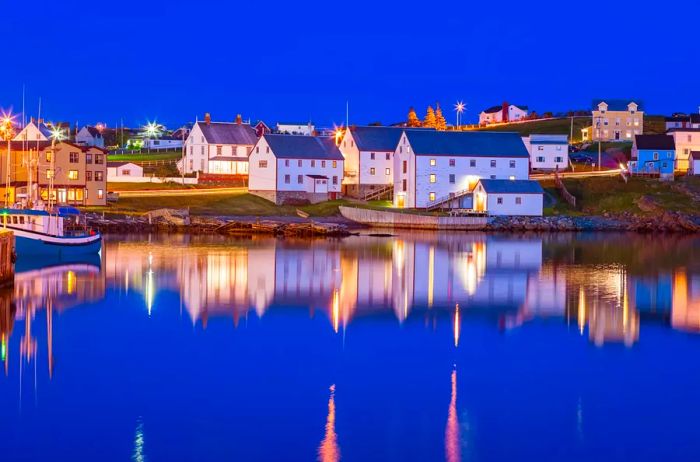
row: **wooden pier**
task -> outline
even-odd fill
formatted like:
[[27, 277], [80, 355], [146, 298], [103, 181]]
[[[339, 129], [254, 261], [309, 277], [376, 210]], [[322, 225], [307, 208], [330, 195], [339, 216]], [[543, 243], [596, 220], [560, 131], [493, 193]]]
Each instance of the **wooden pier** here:
[[6, 229], [0, 229], [0, 287], [13, 284], [14, 279], [15, 246], [15, 238], [13, 232]]
[[486, 228], [488, 221], [487, 216], [445, 216], [424, 214], [404, 213], [357, 208], [341, 206], [339, 209], [342, 216], [350, 220], [373, 227], [390, 228], [422, 229], [443, 230], [478, 230]]

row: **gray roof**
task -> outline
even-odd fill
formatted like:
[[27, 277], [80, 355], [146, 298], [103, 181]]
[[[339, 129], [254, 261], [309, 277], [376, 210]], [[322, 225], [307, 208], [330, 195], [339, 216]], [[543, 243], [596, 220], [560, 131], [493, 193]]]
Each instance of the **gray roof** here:
[[254, 128], [247, 124], [228, 123], [218, 122], [211, 122], [207, 125], [206, 122], [197, 122], [207, 142], [211, 144], [246, 145], [255, 145], [257, 141], [257, 136]]
[[673, 136], [660, 134], [647, 134], [645, 135], [635, 135], [635, 144], [637, 149], [650, 150], [675, 150], [675, 141]]
[[543, 194], [543, 190], [539, 182], [532, 180], [516, 180], [494, 179], [481, 179], [479, 181], [487, 193], [498, 194]]
[[411, 130], [406, 130], [406, 135], [416, 155], [458, 156], [469, 157], [518, 157], [529, 158], [529, 154], [521, 138], [520, 134], [512, 132], [499, 132], [477, 131], [456, 132]]
[[[503, 110], [503, 106], [501, 105], [497, 105], [499, 106], [493, 106], [486, 109], [482, 112], [489, 114], [487, 113], [497, 113], [502, 111]], [[524, 111], [528, 111], [528, 106], [522, 105], [512, 105]], [[508, 104], [509, 107], [512, 104]]]
[[293, 135], [266, 134], [263, 137], [270, 147], [273, 154], [278, 158], [305, 159], [336, 160], [345, 160], [335, 144], [334, 137], [321, 137]]
[[593, 109], [597, 109], [599, 104], [604, 101], [608, 106], [608, 111], [627, 111], [629, 103], [636, 103], [638, 107], [638, 110], [643, 110], [644, 106], [642, 101], [629, 99], [597, 99], [592, 102]]
[[399, 127], [377, 127], [364, 126], [360, 127], [350, 127], [350, 131], [352, 135], [356, 145], [360, 151], [389, 151], [393, 152], [397, 146], [404, 129]]

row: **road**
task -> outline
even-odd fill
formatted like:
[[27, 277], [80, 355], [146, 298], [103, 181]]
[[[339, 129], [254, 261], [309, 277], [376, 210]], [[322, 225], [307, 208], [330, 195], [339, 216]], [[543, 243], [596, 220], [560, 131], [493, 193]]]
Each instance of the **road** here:
[[[596, 171], [574, 172], [559, 172], [560, 177], [565, 178], [576, 178], [599, 177], [604, 177], [615, 176], [620, 175], [621, 169], [612, 169], [608, 170]], [[541, 174], [531, 174], [529, 179], [536, 180], [552, 180], [556, 177], [554, 173], [543, 173]]]
[[182, 196], [192, 196], [215, 195], [240, 194], [248, 192], [246, 187], [230, 187], [228, 188], [194, 189], [172, 189], [146, 190], [116, 191], [119, 195], [120, 198], [127, 197], [135, 197]]

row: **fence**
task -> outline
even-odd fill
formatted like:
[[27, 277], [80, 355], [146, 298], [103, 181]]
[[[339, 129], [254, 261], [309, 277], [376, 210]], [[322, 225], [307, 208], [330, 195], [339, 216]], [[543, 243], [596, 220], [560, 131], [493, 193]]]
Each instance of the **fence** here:
[[142, 176], [139, 177], [135, 176], [108, 176], [107, 179], [108, 183], [159, 183], [157, 184], [166, 183], [175, 183], [193, 185], [198, 184], [198, 178], [192, 177], [170, 177]]
[[565, 186], [558, 171], [555, 171], [555, 184], [560, 193], [566, 202], [573, 207], [576, 208], [576, 197], [569, 192]]

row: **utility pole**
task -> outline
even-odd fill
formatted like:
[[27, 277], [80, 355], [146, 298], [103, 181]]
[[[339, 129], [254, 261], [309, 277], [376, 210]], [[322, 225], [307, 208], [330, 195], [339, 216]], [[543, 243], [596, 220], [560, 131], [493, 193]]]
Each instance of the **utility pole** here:
[[598, 116], [598, 131], [597, 129], [598, 135], [598, 171], [602, 170], [601, 169], [602, 157], [602, 131], [600, 130], [601, 116]]

